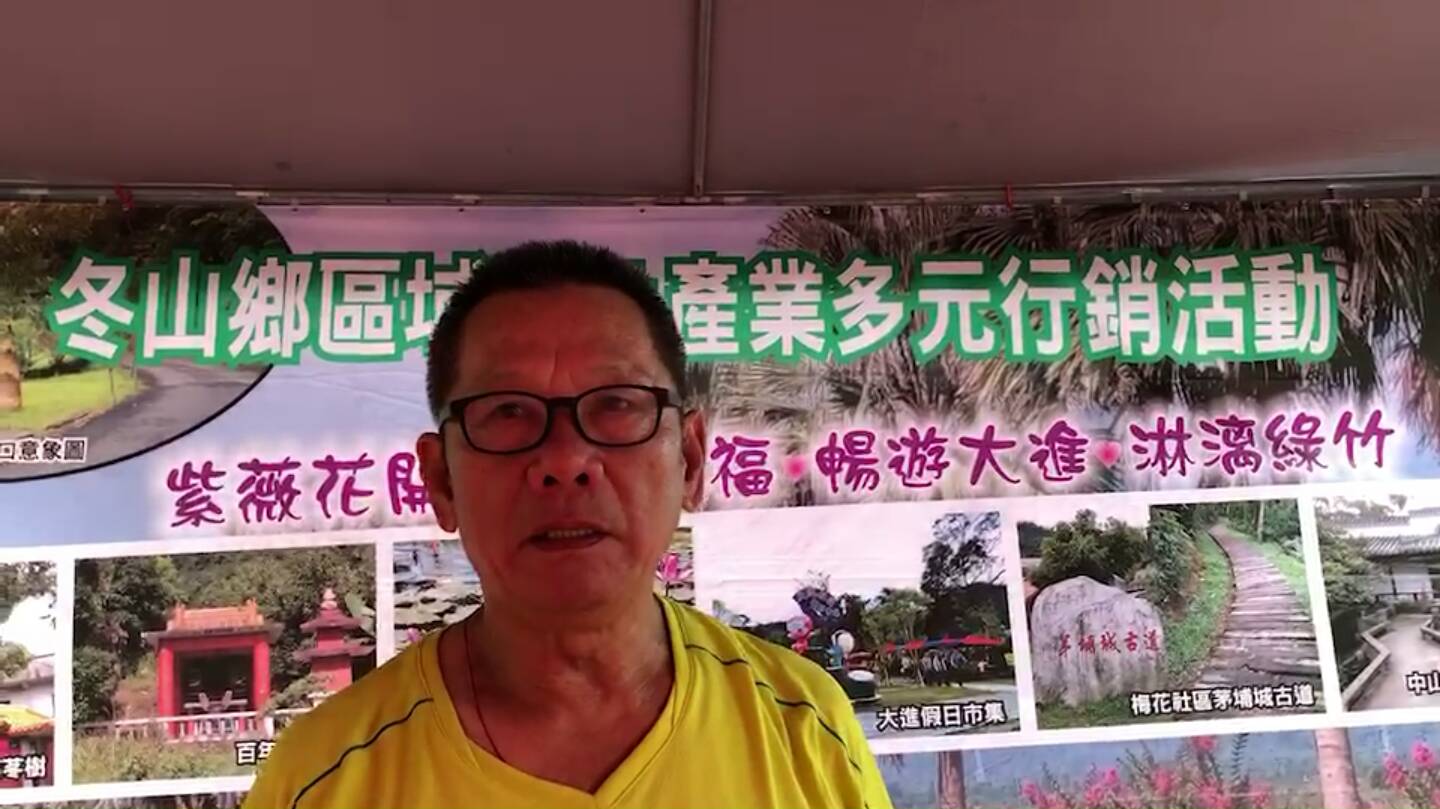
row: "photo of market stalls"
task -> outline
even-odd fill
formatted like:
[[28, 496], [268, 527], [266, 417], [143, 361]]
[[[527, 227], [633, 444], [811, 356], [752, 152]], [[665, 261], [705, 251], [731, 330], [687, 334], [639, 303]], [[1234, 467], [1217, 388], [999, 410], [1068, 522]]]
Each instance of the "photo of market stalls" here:
[[695, 526], [699, 547], [697, 590], [713, 615], [732, 626], [804, 655], [829, 671], [850, 697], [868, 736], [883, 738], [1017, 730], [1018, 717], [1004, 561], [999, 557], [1000, 515], [995, 512], [962, 512], [954, 504], [932, 502], [740, 511], [698, 515]]
[[[397, 543], [393, 547], [393, 560], [395, 596], [394, 623], [395, 647], [398, 651], [419, 640], [424, 634], [462, 621], [484, 602], [480, 580], [457, 539]], [[670, 548], [656, 565], [655, 592], [683, 604], [695, 606], [692, 530], [682, 526], [677, 529]]]
[[253, 773], [284, 725], [375, 668], [374, 548], [356, 545], [79, 560], [76, 565], [74, 692], [74, 778], [77, 783], [128, 781]]
[[54, 690], [56, 581], [55, 566], [47, 561], [0, 564], [0, 789], [49, 785], [53, 783], [55, 695]]
[[1372, 496], [1336, 497], [1316, 499], [1316, 520], [1330, 621], [1345, 708], [1353, 710], [1440, 706], [1440, 562], [1440, 496], [1432, 490], [1399, 491]]
[[1038, 721], [1041, 728], [1077, 727], [1322, 710], [1320, 666], [1300, 540], [1298, 506], [1290, 499], [1149, 506], [1093, 497], [1078, 505], [1074, 499], [1036, 505], [1018, 525], [1024, 575]]

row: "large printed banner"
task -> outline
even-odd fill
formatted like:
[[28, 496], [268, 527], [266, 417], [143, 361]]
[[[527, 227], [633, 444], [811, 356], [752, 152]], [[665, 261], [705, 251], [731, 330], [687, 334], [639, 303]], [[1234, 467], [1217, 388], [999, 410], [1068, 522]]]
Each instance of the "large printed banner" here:
[[285, 725], [422, 636], [468, 616], [485, 598], [457, 540], [436, 528], [413, 454], [414, 436], [434, 425], [423, 394], [425, 341], [454, 289], [494, 252], [529, 239], [573, 238], [611, 246], [643, 269], [672, 308], [689, 354], [695, 402], [710, 420], [706, 504], [685, 520], [655, 572], [655, 590], [816, 661], [849, 693], [900, 807], [1440, 806], [1440, 270], [1440, 212], [1428, 201], [1120, 206], [587, 209], [509, 208], [0, 205], [0, 804], [233, 807]]

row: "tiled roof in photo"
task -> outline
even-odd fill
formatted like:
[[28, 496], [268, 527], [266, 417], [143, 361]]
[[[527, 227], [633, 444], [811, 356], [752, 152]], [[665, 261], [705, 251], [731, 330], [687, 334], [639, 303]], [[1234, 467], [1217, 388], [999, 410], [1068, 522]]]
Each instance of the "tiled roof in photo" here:
[[1440, 554], [1440, 533], [1423, 536], [1393, 536], [1373, 537], [1355, 541], [1361, 546], [1363, 555], [1372, 559], [1434, 554]]

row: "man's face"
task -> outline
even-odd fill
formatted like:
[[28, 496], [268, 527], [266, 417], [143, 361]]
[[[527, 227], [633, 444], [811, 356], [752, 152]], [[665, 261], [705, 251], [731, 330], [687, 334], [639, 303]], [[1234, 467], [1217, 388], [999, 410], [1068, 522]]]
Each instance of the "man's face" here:
[[[565, 612], [619, 602], [652, 589], [655, 565], [672, 539], [681, 509], [699, 506], [703, 483], [703, 418], [666, 407], [653, 439], [638, 445], [614, 448], [591, 445], [577, 432], [570, 409], [554, 409], [549, 434], [538, 447], [512, 455], [484, 454], [469, 446], [456, 420], [447, 421], [439, 436], [421, 436], [418, 446], [424, 478], [441, 528], [458, 532], [489, 599], [500, 599], [528, 610]], [[486, 299], [469, 314], [462, 329], [458, 365], [450, 399], [503, 390], [528, 392], [546, 397], [575, 395], [603, 385], [628, 384], [676, 389], [655, 348], [640, 307], [619, 291], [595, 286], [569, 285], [545, 290], [505, 292]]]

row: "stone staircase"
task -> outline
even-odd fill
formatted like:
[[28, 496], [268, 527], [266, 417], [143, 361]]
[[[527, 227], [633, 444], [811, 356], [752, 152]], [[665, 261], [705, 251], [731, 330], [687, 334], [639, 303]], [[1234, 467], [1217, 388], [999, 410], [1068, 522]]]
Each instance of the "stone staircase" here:
[[1318, 650], [1313, 621], [1302, 602], [1276, 567], [1255, 548], [1252, 541], [1221, 524], [1210, 529], [1210, 533], [1229, 558], [1234, 577], [1234, 596], [1223, 632], [1195, 686], [1202, 687], [1273, 685], [1306, 681], [1313, 683], [1317, 700], [1321, 692], [1321, 677]]

